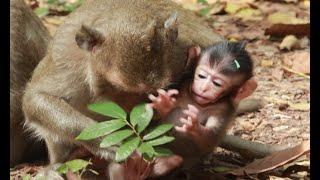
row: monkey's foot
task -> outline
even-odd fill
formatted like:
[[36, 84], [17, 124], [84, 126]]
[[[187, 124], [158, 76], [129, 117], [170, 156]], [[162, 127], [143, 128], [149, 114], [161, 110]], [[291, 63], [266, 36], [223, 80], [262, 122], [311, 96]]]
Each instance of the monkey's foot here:
[[165, 157], [160, 157], [155, 159], [154, 165], [150, 176], [152, 177], [163, 176], [171, 172], [182, 165], [183, 159], [181, 156], [175, 155], [171, 155], [173, 156]]

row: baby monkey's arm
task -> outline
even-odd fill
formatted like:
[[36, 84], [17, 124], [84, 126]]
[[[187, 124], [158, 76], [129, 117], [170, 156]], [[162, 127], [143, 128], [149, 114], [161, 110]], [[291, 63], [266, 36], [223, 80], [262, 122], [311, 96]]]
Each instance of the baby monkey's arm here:
[[188, 117], [186, 118], [181, 118], [180, 121], [184, 124], [181, 126], [174, 126], [177, 131], [182, 133], [188, 136], [192, 139], [194, 143], [198, 145], [200, 150], [206, 151], [210, 149], [216, 145], [221, 137], [225, 131], [227, 125], [224, 120], [225, 119], [214, 116], [209, 116], [207, 121], [205, 125], [200, 124], [200, 122], [198, 118], [198, 113], [204, 113], [200, 111], [194, 106], [189, 104], [188, 109], [183, 111], [183, 113]]
[[174, 108], [176, 107], [176, 100], [173, 96], [178, 94], [179, 93], [178, 90], [174, 89], [169, 89], [171, 90], [166, 91], [162, 89], [159, 89], [157, 90], [158, 94], [158, 98], [151, 94], [150, 93], [149, 98], [152, 102], [148, 104], [153, 108], [157, 110], [162, 118], [167, 116], [170, 111]]

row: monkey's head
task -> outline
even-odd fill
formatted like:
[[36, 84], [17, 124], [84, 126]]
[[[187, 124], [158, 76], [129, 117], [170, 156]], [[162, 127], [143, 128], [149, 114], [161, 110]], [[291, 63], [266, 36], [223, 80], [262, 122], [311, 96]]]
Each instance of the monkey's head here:
[[97, 20], [92, 27], [83, 25], [76, 35], [75, 39], [79, 47], [90, 52], [92, 68], [96, 74], [104, 79], [120, 90], [128, 92], [139, 93], [150, 92], [166, 85], [172, 80], [172, 68], [166, 68], [170, 65], [169, 61], [173, 59], [173, 54], [172, 50], [178, 35], [177, 18], [177, 13], [173, 13], [172, 15], [162, 22], [147, 17], [143, 20], [131, 20], [136, 17], [120, 19], [123, 21], [115, 25]]
[[204, 104], [211, 103], [224, 96], [231, 95], [235, 100], [239, 99], [240, 100], [250, 95], [255, 90], [256, 84], [254, 81], [250, 80], [253, 75], [253, 62], [249, 55], [245, 49], [245, 42], [235, 43], [224, 41], [208, 47], [200, 54], [198, 50], [199, 57], [196, 64], [193, 80], [190, 88], [192, 96], [198, 104]]

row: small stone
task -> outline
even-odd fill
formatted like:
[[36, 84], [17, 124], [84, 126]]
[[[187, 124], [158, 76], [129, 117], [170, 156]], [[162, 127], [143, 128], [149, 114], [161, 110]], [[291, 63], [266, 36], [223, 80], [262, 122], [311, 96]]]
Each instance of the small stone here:
[[279, 105], [279, 110], [282, 111], [286, 110], [289, 106], [289, 104], [284, 103]]

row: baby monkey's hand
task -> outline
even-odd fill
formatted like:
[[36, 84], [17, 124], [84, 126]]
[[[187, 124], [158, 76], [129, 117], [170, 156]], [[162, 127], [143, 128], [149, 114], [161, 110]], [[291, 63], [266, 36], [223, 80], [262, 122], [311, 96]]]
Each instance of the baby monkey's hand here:
[[149, 98], [152, 102], [153, 103], [149, 103], [150, 106], [158, 111], [161, 117], [165, 117], [176, 105], [176, 100], [173, 96], [178, 94], [179, 93], [178, 90], [174, 89], [173, 89], [166, 91], [162, 89], [159, 89], [157, 90], [158, 94], [158, 98], [151, 94], [150, 93]]
[[197, 137], [201, 136], [202, 132], [205, 127], [199, 123], [198, 116], [199, 111], [196, 107], [190, 104], [188, 104], [188, 109], [183, 111], [183, 113], [188, 117], [186, 118], [180, 118], [180, 121], [184, 124], [181, 126], [175, 126], [175, 128], [177, 131], [192, 137], [193, 138], [199, 138]]

